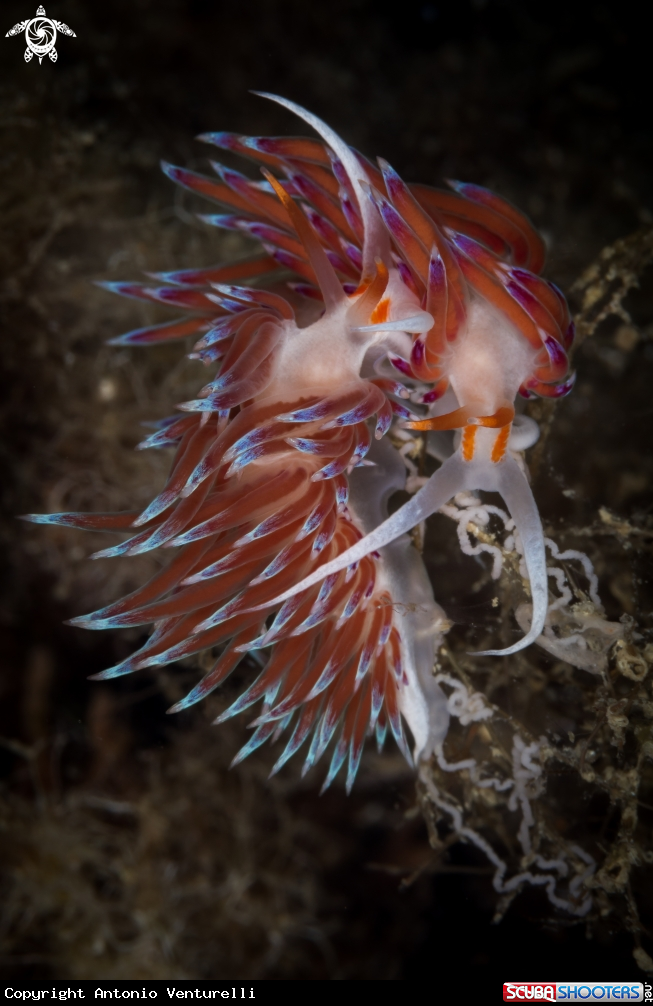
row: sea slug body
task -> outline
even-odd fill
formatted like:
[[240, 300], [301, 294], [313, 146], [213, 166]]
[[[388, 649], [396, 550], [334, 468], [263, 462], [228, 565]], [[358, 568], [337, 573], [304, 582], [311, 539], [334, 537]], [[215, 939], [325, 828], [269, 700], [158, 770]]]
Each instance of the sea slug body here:
[[[389, 731], [410, 761], [404, 721], [410, 729], [415, 760], [440, 748], [448, 728], [447, 700], [432, 674], [436, 650], [447, 623], [408, 531], [462, 490], [498, 490], [515, 522], [531, 584], [532, 617], [526, 636], [499, 654], [516, 652], [540, 636], [547, 610], [547, 578], [541, 521], [517, 451], [532, 443], [532, 422], [514, 422], [516, 396], [562, 396], [572, 388], [568, 357], [574, 329], [563, 295], [539, 275], [544, 263], [543, 243], [521, 212], [483, 188], [452, 181], [450, 192], [404, 183], [384, 160], [376, 166], [352, 150], [320, 119], [286, 99], [267, 95], [311, 125], [320, 138], [248, 138], [229, 133], [207, 133], [200, 139], [263, 165], [263, 182], [213, 162], [216, 179], [164, 164], [173, 181], [221, 205], [222, 213], [202, 216], [212, 226], [241, 231], [263, 242], [264, 255], [227, 265], [157, 275], [158, 284], [105, 283], [111, 291], [184, 309], [182, 318], [120, 335], [112, 344], [138, 346], [196, 337], [192, 356], [215, 370], [208, 384], [139, 446], [176, 448], [168, 484], [142, 513], [29, 515], [31, 520], [86, 529], [133, 531], [131, 538], [96, 555], [134, 555], [157, 548], [170, 549], [170, 562], [134, 593], [72, 622], [86, 629], [152, 625], [148, 641], [129, 658], [95, 676], [106, 680], [218, 647], [216, 664], [172, 711], [185, 710], [221, 685], [247, 651], [258, 650], [265, 661], [258, 679], [221, 715], [218, 722], [259, 704], [250, 738], [233, 761], [240, 761], [268, 739], [289, 736], [273, 772], [307, 743], [306, 771], [332, 746], [325, 788], [346, 763], [347, 789], [353, 784], [366, 737], [375, 734], [380, 747]], [[411, 430], [458, 430], [456, 448], [411, 500], [388, 517], [387, 498], [406, 483], [406, 465], [385, 434], [397, 419]], [[282, 270], [296, 275], [284, 288]]]

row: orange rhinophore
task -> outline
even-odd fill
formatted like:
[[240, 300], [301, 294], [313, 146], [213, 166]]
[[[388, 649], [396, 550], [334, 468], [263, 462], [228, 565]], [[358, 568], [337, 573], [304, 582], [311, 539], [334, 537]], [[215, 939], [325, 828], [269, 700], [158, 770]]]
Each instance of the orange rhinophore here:
[[[381, 747], [388, 729], [409, 760], [404, 722], [410, 729], [416, 759], [439, 749], [449, 724], [446, 700], [431, 672], [444, 621], [418, 554], [405, 532], [464, 489], [501, 492], [521, 536], [534, 602], [529, 634], [500, 653], [512, 653], [534, 641], [543, 628], [547, 595], [542, 532], [532, 493], [511, 448], [516, 395], [560, 397], [573, 385], [567, 360], [574, 329], [561, 292], [539, 276], [545, 256], [542, 241], [518, 209], [479, 186], [454, 182], [450, 192], [405, 183], [384, 160], [376, 167], [346, 145], [325, 123], [290, 101], [268, 95], [312, 126], [319, 138], [250, 138], [231, 133], [206, 133], [199, 139], [262, 165], [261, 181], [212, 162], [217, 179], [165, 164], [169, 178], [218, 204], [221, 212], [201, 217], [208, 225], [240, 231], [262, 242], [265, 254], [227, 265], [156, 274], [155, 283], [103, 283], [115, 293], [178, 307], [190, 314], [113, 338], [112, 344], [137, 345], [196, 338], [191, 355], [211, 369], [208, 383], [139, 445], [139, 449], [171, 447], [176, 451], [167, 484], [142, 513], [29, 515], [30, 520], [95, 530], [131, 531], [131, 538], [95, 554], [105, 557], [167, 549], [168, 564], [130, 595], [71, 623], [87, 629], [152, 626], [142, 648], [95, 678], [109, 679], [215, 648], [214, 666], [170, 712], [182, 712], [220, 686], [245, 654], [256, 650], [264, 669], [218, 721], [250, 709], [252, 735], [233, 761], [239, 761], [268, 739], [287, 738], [273, 772], [306, 744], [305, 772], [331, 748], [326, 787], [346, 763], [347, 789], [353, 784], [366, 737], [374, 733]], [[458, 446], [419, 492], [389, 518], [387, 497], [406, 483], [403, 459], [385, 436], [395, 418], [419, 430], [460, 430]]]

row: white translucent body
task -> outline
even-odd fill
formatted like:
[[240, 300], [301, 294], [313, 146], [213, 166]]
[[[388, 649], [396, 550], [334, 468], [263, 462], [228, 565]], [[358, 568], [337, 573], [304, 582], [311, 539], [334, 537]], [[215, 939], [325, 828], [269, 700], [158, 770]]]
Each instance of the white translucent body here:
[[478, 415], [492, 415], [504, 402], [513, 403], [520, 386], [532, 370], [535, 357], [537, 352], [499, 310], [479, 298], [474, 298], [468, 309], [467, 322], [454, 343], [445, 364], [452, 389], [459, 404], [478, 407]]
[[[352, 472], [352, 513], [365, 537], [274, 600], [278, 604], [374, 551], [382, 550], [382, 575], [394, 600], [408, 680], [401, 697], [402, 711], [414, 734], [416, 754], [433, 750], [446, 734], [448, 716], [442, 692], [432, 676], [434, 648], [444, 613], [436, 606], [424, 567], [405, 534], [463, 490], [500, 492], [519, 532], [532, 595], [532, 621], [526, 636], [506, 649], [483, 651], [489, 654], [512, 654], [531, 644], [542, 633], [547, 611], [547, 576], [543, 536], [539, 514], [523, 468], [508, 449], [499, 461], [491, 460], [498, 429], [477, 427], [473, 457], [465, 461], [459, 446], [412, 499], [390, 517], [385, 517], [385, 501], [398, 476], [405, 477], [403, 463], [392, 447], [374, 450], [375, 467]], [[357, 314], [357, 302], [335, 293], [334, 276], [328, 264], [318, 263], [324, 272], [325, 314], [302, 330], [290, 322], [284, 323], [285, 332], [273, 380], [264, 397], [288, 401], [316, 388], [332, 393], [360, 379], [363, 363], [375, 358], [374, 369], [389, 349], [409, 358], [413, 333], [428, 331], [431, 321], [393, 267], [385, 295], [391, 302], [388, 321], [377, 325]], [[451, 387], [451, 409], [468, 405], [476, 416], [489, 416], [514, 401], [519, 388], [532, 371], [537, 351], [500, 311], [476, 294], [467, 306], [467, 319], [443, 362]], [[364, 227], [363, 272], [371, 279], [379, 258], [390, 267], [389, 241], [376, 208], [365, 192], [366, 174], [353, 152], [327, 125], [298, 105], [272, 95], [264, 95], [293, 111], [312, 126], [333, 150], [349, 175]], [[536, 440], [536, 428], [524, 422], [517, 424], [509, 446], [517, 451]]]
[[[380, 586], [385, 586], [393, 600], [394, 623], [400, 635], [402, 663], [409, 683], [400, 690], [400, 708], [414, 738], [415, 756], [429, 756], [443, 742], [448, 730], [449, 718], [446, 699], [432, 672], [443, 629], [447, 625], [445, 613], [434, 600], [432, 588], [424, 565], [409, 536], [403, 534], [384, 547], [381, 554]], [[387, 502], [392, 493], [405, 487], [406, 468], [398, 452], [386, 438], [374, 444], [368, 456], [374, 466], [354, 469], [350, 477], [350, 509], [356, 525], [364, 534], [373, 531], [387, 516]]]
[[319, 319], [306, 327], [300, 328], [292, 321], [282, 322], [284, 333], [275, 367], [274, 377], [265, 392], [266, 399], [284, 401], [296, 399], [296, 389], [301, 388], [303, 394], [308, 395], [318, 391], [332, 394], [346, 386], [359, 381], [366, 354], [375, 347], [379, 346], [380, 354], [385, 357], [389, 351], [408, 357], [413, 343], [408, 331], [414, 331], [416, 326], [430, 327], [433, 319], [425, 312], [421, 312], [418, 299], [402, 282], [396, 269], [391, 269], [385, 295], [390, 299], [389, 317], [385, 326], [377, 325], [363, 326], [356, 307], [360, 297], [352, 301], [345, 296]]

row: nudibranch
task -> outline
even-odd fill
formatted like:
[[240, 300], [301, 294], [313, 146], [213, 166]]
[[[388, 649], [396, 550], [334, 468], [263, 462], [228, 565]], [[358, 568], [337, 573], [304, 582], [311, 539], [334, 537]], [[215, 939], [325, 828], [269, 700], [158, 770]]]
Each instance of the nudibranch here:
[[[135, 346], [199, 337], [191, 355], [216, 371], [212, 380], [139, 446], [176, 449], [167, 485], [142, 513], [32, 515], [27, 519], [93, 530], [132, 530], [132, 537], [96, 556], [136, 555], [157, 548], [171, 548], [171, 560], [144, 587], [71, 623], [89, 629], [152, 625], [148, 641], [127, 659], [95, 676], [105, 680], [216, 648], [216, 664], [171, 711], [185, 710], [214, 691], [249, 651], [258, 651], [262, 673], [219, 718], [218, 722], [260, 703], [252, 735], [233, 761], [239, 761], [269, 738], [289, 737], [274, 772], [310, 738], [305, 771], [333, 744], [326, 787], [347, 761], [347, 789], [353, 784], [366, 737], [375, 734], [380, 747], [389, 729], [409, 761], [404, 721], [412, 733], [414, 758], [424, 757], [441, 745], [448, 728], [447, 702], [432, 674], [436, 647], [446, 623], [408, 531], [463, 489], [500, 492], [519, 532], [532, 595], [532, 625], [524, 638], [498, 653], [512, 654], [537, 639], [547, 611], [547, 579], [541, 523], [522, 462], [513, 452], [526, 446], [523, 427], [512, 429], [516, 396], [563, 396], [573, 386], [567, 357], [574, 331], [564, 296], [541, 276], [545, 247], [527, 219], [507, 202], [477, 185], [450, 182], [451, 191], [406, 184], [383, 159], [376, 166], [352, 149], [318, 118], [286, 99], [264, 94], [306, 121], [320, 138], [251, 138], [223, 132], [202, 135], [203, 141], [259, 163], [265, 178], [260, 182], [212, 161], [217, 179], [163, 164], [170, 179], [220, 205], [222, 213], [201, 217], [209, 225], [243, 232], [263, 243], [263, 255], [233, 264], [155, 275], [159, 284], [105, 283], [112, 292], [185, 309], [184, 317], [115, 337], [111, 344]], [[388, 518], [387, 499], [406, 482], [404, 461], [385, 435], [395, 418], [416, 430], [457, 430], [457, 447], [411, 500]], [[280, 269], [296, 275], [285, 287]]]

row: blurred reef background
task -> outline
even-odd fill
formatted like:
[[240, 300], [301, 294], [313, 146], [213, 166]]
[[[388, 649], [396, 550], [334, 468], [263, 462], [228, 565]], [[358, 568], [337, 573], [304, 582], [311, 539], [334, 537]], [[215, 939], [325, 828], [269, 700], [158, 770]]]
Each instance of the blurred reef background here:
[[[3, 239], [0, 245], [2, 520], [0, 607], [0, 974], [8, 979], [151, 978], [306, 980], [437, 980], [440, 990], [463, 975], [480, 990], [512, 977], [638, 980], [653, 963], [653, 748], [651, 744], [653, 477], [651, 438], [653, 371], [653, 238], [650, 40], [628, 4], [526, 4], [511, 0], [385, 5], [363, 0], [254, 0], [233, 5], [212, 0], [115, 0], [110, 5], [49, 0], [46, 15], [69, 24], [77, 38], [58, 36], [59, 61], [24, 64], [22, 37], [0, 39], [0, 160]], [[486, 184], [527, 211], [550, 247], [546, 273], [569, 294], [579, 323], [578, 386], [561, 404], [531, 406], [546, 434], [528, 457], [546, 530], [562, 548], [581, 548], [594, 562], [607, 621], [619, 626], [601, 679], [536, 648], [504, 660], [468, 658], [525, 599], [507, 573], [497, 593], [484, 565], [460, 553], [452, 521], [437, 515], [426, 530], [425, 555], [439, 600], [454, 623], [440, 666], [482, 692], [501, 710], [493, 750], [500, 763], [502, 722], [547, 742], [543, 791], [536, 804], [537, 829], [583, 846], [596, 859], [595, 906], [583, 921], [557, 912], [532, 888], [499, 906], [487, 860], [455, 839], [396, 750], [366, 754], [351, 798], [339, 784], [320, 798], [321, 766], [302, 780], [294, 762], [268, 782], [275, 750], [264, 748], [231, 772], [226, 768], [245, 737], [245, 719], [216, 728], [209, 725], [254, 671], [246, 662], [221, 692], [178, 718], [164, 712], [198, 677], [193, 663], [98, 685], [86, 677], [126, 655], [138, 643], [138, 632], [88, 633], [61, 624], [134, 588], [153, 570], [152, 557], [87, 561], [104, 536], [17, 523], [16, 513], [127, 509], [144, 505], [163, 482], [168, 457], [133, 452], [144, 420], [160, 418], [204, 383], [203, 369], [175, 347], [107, 348], [105, 339], [169, 316], [162, 308], [112, 297], [91, 281], [137, 279], [142, 272], [213, 264], [250, 253], [241, 235], [213, 233], [193, 216], [199, 206], [160, 174], [160, 158], [205, 171], [208, 151], [193, 138], [212, 129], [263, 135], [303, 132], [281, 108], [248, 94], [251, 89], [273, 91], [312, 109], [366, 155], [383, 155], [407, 180], [439, 184], [446, 176]], [[433, 773], [516, 870], [514, 814]], [[32, 0], [3, 3], [4, 32], [34, 13]], [[453, 730], [448, 754], [463, 758], [478, 737]], [[583, 604], [583, 580], [571, 585]]]

